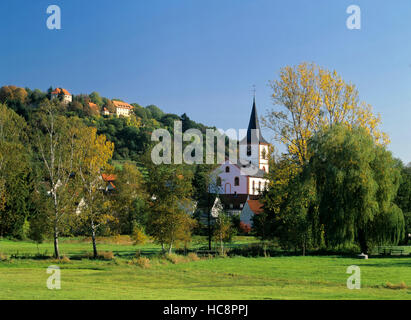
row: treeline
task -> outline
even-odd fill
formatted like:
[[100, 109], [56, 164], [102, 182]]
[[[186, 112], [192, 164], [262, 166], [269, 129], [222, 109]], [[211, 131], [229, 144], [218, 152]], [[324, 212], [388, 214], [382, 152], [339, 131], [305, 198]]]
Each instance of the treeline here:
[[[173, 120], [181, 120], [185, 128], [196, 128], [204, 133], [206, 127], [191, 120], [185, 114], [181, 116], [165, 114], [155, 106], [141, 107], [135, 106], [135, 113], [126, 118], [108, 117], [87, 114], [87, 104], [91, 101], [105, 107], [107, 100], [94, 93], [88, 96], [75, 96], [72, 103], [66, 104], [57, 99], [50, 100], [51, 88], [48, 93], [9, 86], [0, 89], [0, 131], [0, 236], [34, 240], [40, 242], [47, 238], [54, 239], [55, 257], [60, 257], [59, 242], [60, 236], [89, 235], [92, 240], [94, 257], [98, 256], [96, 235], [130, 234], [136, 243], [144, 242], [149, 235], [166, 250], [171, 251], [177, 243], [187, 245], [195, 228], [199, 227], [198, 222], [192, 216], [196, 202], [207, 195], [205, 182], [212, 166], [163, 165], [156, 166], [152, 163], [150, 134], [156, 127], [172, 130]], [[113, 160], [126, 160], [119, 165]], [[75, 112], [72, 105], [77, 106]]]
[[[102, 116], [102, 110], [107, 109], [111, 114], [115, 114], [115, 107], [112, 100], [123, 101], [120, 99], [109, 99], [105, 97], [101, 97], [97, 91], [90, 94], [85, 94], [73, 95], [72, 102], [67, 104], [59, 104], [59, 111], [64, 115], [68, 117], [78, 117], [84, 121], [86, 125], [96, 127], [98, 134], [104, 134], [109, 140], [115, 144], [115, 148], [113, 156], [113, 160], [127, 160], [138, 161], [139, 156], [144, 153], [150, 143], [152, 131], [159, 128], [164, 128], [172, 132], [175, 120], [182, 121], [183, 131], [190, 129], [198, 129], [204, 134], [208, 127], [192, 120], [185, 113], [181, 116], [174, 114], [164, 112], [158, 107], [154, 105], [150, 105], [143, 107], [136, 103], [130, 103], [134, 108], [131, 112], [130, 117]], [[14, 86], [4, 86], [0, 88], [0, 102], [5, 104], [26, 120], [29, 125], [32, 121], [33, 115], [43, 101], [51, 101], [52, 86], [45, 93], [38, 89], [32, 90], [28, 88], [22, 88]], [[97, 108], [90, 107], [90, 103], [95, 104]], [[63, 97], [57, 97], [61, 100]]]

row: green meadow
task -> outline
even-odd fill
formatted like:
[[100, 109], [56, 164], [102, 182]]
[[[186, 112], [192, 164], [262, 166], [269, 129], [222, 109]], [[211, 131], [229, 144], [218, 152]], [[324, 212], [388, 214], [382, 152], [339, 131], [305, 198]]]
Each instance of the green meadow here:
[[[0, 251], [4, 260], [0, 262], [0, 299], [195, 299], [322, 299], [411, 299], [411, 256], [373, 257], [367, 260], [340, 256], [305, 256], [247, 257], [238, 256], [222, 257], [207, 257], [192, 259], [176, 256], [174, 260], [161, 257], [159, 247], [153, 244], [134, 246], [120, 238], [116, 241], [100, 239], [98, 247], [99, 251], [111, 251], [115, 257], [110, 260], [91, 260], [85, 256], [91, 249], [90, 243], [83, 239], [64, 239], [61, 243], [61, 251], [66, 258], [59, 262], [47, 256], [52, 254], [52, 243], [37, 245], [31, 242], [0, 240]], [[46, 271], [50, 265], [58, 265], [61, 270], [61, 290], [49, 290], [45, 284], [49, 276]], [[349, 276], [346, 271], [350, 265], [359, 265], [361, 272], [361, 289], [348, 289], [346, 283]], [[137, 250], [141, 256], [150, 258], [146, 265], [139, 264], [136, 255]], [[232, 246], [243, 245], [251, 240], [237, 237]], [[197, 247], [204, 244], [198, 239]], [[411, 247], [406, 247], [407, 252], [411, 251]]]

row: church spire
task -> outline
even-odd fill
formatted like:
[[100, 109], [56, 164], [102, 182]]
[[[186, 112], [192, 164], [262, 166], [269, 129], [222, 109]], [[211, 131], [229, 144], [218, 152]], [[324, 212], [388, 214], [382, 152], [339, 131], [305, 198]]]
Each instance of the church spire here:
[[[261, 133], [257, 111], [256, 105], [255, 92], [254, 93], [252, 110], [248, 127], [247, 134], [247, 144], [249, 144], [254, 141], [256, 141], [259, 143], [263, 143], [268, 144], [268, 143], [263, 137]], [[259, 135], [255, 136], [257, 134], [256, 130], [258, 130], [258, 134]]]

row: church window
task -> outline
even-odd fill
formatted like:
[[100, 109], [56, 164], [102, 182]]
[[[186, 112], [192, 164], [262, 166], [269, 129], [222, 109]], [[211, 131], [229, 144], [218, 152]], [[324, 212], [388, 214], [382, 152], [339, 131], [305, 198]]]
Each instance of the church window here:
[[252, 152], [251, 151], [251, 147], [249, 144], [247, 147], [247, 156], [251, 156]]
[[226, 173], [229, 173], [230, 172], [230, 168], [227, 166], [225, 169]]
[[267, 153], [265, 148], [263, 148], [261, 155], [262, 159], [267, 160]]
[[239, 177], [235, 177], [234, 182], [234, 184], [235, 186], [239, 186]]

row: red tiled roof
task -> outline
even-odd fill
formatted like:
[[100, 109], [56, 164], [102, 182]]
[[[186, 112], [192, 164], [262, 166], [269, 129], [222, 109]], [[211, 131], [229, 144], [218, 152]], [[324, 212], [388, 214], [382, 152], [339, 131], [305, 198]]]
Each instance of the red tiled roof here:
[[254, 213], [254, 214], [258, 214], [257, 215], [263, 212], [263, 204], [258, 200], [247, 200], [247, 202], [250, 208]]
[[91, 102], [89, 102], [89, 107], [93, 110], [98, 112], [99, 110], [99, 109], [97, 105], [98, 104], [95, 104]]
[[102, 174], [102, 176], [103, 180], [107, 182], [111, 182], [116, 180], [116, 175], [114, 174]]
[[54, 94], [57, 95], [61, 93], [61, 92], [65, 95], [71, 95], [66, 89], [62, 88], [57, 88], [50, 94]]
[[134, 107], [129, 104], [121, 101], [113, 100], [112, 101], [116, 108], [121, 108], [130, 109], [134, 109], [132, 108]]

